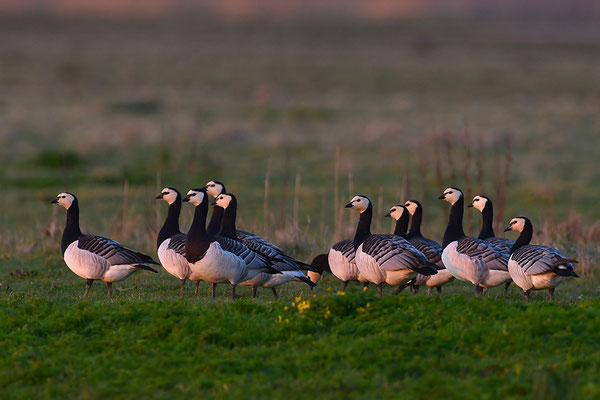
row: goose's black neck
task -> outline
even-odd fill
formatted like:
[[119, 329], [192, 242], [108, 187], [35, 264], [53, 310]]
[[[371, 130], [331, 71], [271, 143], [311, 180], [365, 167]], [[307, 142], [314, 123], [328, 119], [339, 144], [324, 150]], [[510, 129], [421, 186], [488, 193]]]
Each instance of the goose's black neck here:
[[66, 213], [66, 221], [65, 228], [63, 232], [61, 243], [61, 250], [63, 255], [70, 244], [79, 239], [80, 236], [82, 235], [79, 224], [79, 212], [78, 201], [79, 200], [75, 199], [69, 208]]
[[235, 240], [237, 240], [236, 229], [235, 223], [237, 214], [237, 200], [232, 197], [230, 203], [224, 211], [223, 217], [220, 230], [219, 235], [225, 237]]
[[462, 194], [457, 201], [453, 204], [450, 211], [449, 220], [443, 239], [442, 248], [444, 248], [450, 243], [466, 236], [463, 230], [464, 199]]
[[398, 235], [406, 239], [409, 220], [409, 214], [407, 210], [404, 210], [401, 216], [396, 222], [394, 233], [394, 235]]
[[224, 210], [222, 207], [215, 205], [213, 209], [213, 212], [206, 231], [211, 235], [215, 235], [219, 233], [221, 227], [222, 221], [224, 214]]
[[181, 233], [179, 226], [179, 218], [181, 210], [182, 204], [182, 200], [179, 194], [176, 199], [173, 203], [169, 205], [167, 217], [158, 235], [157, 240], [157, 249], [166, 240], [176, 235]]
[[511, 249], [511, 254], [521, 247], [530, 244], [533, 234], [533, 230], [532, 223], [527, 219], [525, 222], [523, 231], [520, 234], [518, 238], [513, 245]]
[[410, 229], [407, 235], [407, 239], [411, 239], [417, 237], [422, 237], [422, 234], [420, 229], [421, 225], [423, 212], [421, 206], [418, 206], [413, 214]]
[[369, 237], [372, 235], [370, 229], [372, 219], [372, 215], [373, 211], [370, 200], [367, 209], [360, 214], [360, 218], [358, 223], [353, 243], [355, 252], [361, 244]]
[[188, 233], [186, 243], [186, 257], [189, 262], [194, 263], [199, 260], [202, 259], [209, 247], [213, 239], [212, 235], [208, 234], [205, 228], [208, 210], [208, 200], [205, 192], [202, 202], [195, 208], [193, 220]]
[[493, 228], [493, 206], [490, 200], [487, 200], [486, 204], [483, 209], [481, 213], [482, 213], [482, 227], [478, 237], [480, 239], [494, 238], [495, 234]]

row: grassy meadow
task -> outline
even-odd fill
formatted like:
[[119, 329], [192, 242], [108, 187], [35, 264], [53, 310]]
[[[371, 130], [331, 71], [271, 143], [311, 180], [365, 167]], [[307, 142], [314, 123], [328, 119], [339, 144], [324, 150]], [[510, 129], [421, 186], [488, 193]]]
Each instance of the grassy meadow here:
[[[228, 22], [205, 20], [123, 21], [30, 19], [0, 19], [0, 174], [3, 202], [0, 212], [0, 384], [3, 398], [131, 398], [133, 393], [149, 398], [233, 398], [375, 398], [598, 398], [599, 308], [600, 196], [600, 24], [594, 19], [429, 19], [374, 23], [341, 20]], [[389, 286], [383, 299], [352, 284], [346, 295], [337, 292], [341, 284], [328, 275], [313, 292], [297, 282], [280, 288], [278, 302], [267, 289], [254, 301], [248, 288], [241, 288], [235, 303], [227, 297], [228, 288], [221, 284], [216, 301], [209, 300], [207, 284], [196, 297], [190, 284], [183, 299], [177, 295], [179, 282], [163, 270], [157, 275], [141, 272], [113, 286], [114, 296], [107, 300], [105, 283], [95, 282], [88, 299], [82, 299], [85, 282], [65, 267], [59, 246], [65, 211], [48, 202], [65, 189], [79, 196], [83, 231], [110, 237], [155, 257], [155, 237], [166, 214], [166, 204], [153, 199], [163, 186], [175, 186], [183, 192], [212, 180], [222, 180], [239, 201], [238, 226], [261, 234], [298, 258], [308, 262], [337, 240], [352, 236], [357, 216], [342, 207], [356, 193], [368, 195], [375, 205], [374, 232], [390, 231], [392, 222], [382, 217], [391, 205], [415, 197], [425, 206], [423, 234], [441, 241], [448, 207], [436, 198], [446, 186], [460, 186], [468, 198], [483, 193], [495, 199], [498, 234], [512, 216], [529, 215], [536, 231], [534, 241], [555, 246], [580, 261], [575, 270], [583, 277], [558, 287], [553, 305], [546, 302], [546, 293], [535, 293], [527, 306], [515, 285], [506, 294], [495, 288], [484, 300], [473, 299], [472, 287], [456, 282], [445, 287], [443, 297], [404, 293], [392, 297]], [[466, 232], [477, 234], [481, 216], [471, 208], [465, 211]], [[193, 208], [184, 204], [181, 226], [187, 231]]]

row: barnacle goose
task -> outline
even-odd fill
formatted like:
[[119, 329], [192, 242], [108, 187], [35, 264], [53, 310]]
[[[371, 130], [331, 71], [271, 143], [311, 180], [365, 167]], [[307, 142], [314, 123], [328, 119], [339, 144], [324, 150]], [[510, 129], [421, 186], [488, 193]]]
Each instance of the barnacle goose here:
[[436, 269], [430, 267], [427, 257], [404, 239], [398, 236], [394, 236], [378, 234], [374, 235], [370, 231], [373, 209], [371, 202], [366, 196], [356, 195], [345, 207], [359, 211], [360, 216], [353, 243], [356, 254], [356, 264], [360, 272], [367, 280], [376, 284], [378, 292], [382, 297], [382, 283], [385, 282], [391, 285], [397, 285], [402, 284], [415, 277], [417, 273], [432, 275], [437, 273]]
[[[296, 260], [285, 254], [283, 250], [277, 246], [267, 241], [260, 236], [256, 234], [241, 230], [236, 230], [236, 236], [239, 241], [251, 249], [264, 254], [270, 257], [277, 258], [288, 265], [292, 269], [302, 269], [310, 271], [311, 267], [303, 262]], [[222, 207], [215, 205], [207, 230], [212, 234], [217, 234], [220, 230], [224, 212]], [[209, 181], [204, 187], [209, 195], [216, 199], [220, 194], [226, 194], [227, 191], [223, 183], [218, 181]]]
[[179, 225], [179, 219], [182, 203], [181, 195], [177, 189], [170, 187], [165, 187], [155, 199], [163, 200], [169, 204], [167, 217], [157, 237], [157, 251], [160, 262], [168, 273], [180, 279], [181, 283], [180, 294], [183, 295], [185, 283], [187, 279], [195, 282], [195, 294], [197, 294], [199, 283], [201, 279], [198, 275], [193, 273], [185, 256], [185, 249], [186, 235], [180, 232]]
[[480, 239], [467, 237], [463, 231], [464, 195], [460, 189], [448, 187], [438, 199], [447, 201], [452, 205], [446, 230], [443, 238], [442, 249], [442, 262], [453, 276], [460, 280], [471, 282], [475, 287], [476, 296], [481, 295], [483, 288], [495, 287], [507, 281], [510, 277], [507, 266], [508, 256], [490, 243]]
[[[252, 242], [252, 250], [270, 260], [272, 268], [281, 272], [281, 274], [272, 274], [262, 273], [249, 280], [240, 283], [246, 286], [252, 286], [254, 298], [256, 296], [258, 286], [271, 287], [275, 297], [278, 297], [275, 287], [286, 283], [292, 280], [302, 281], [312, 287], [316, 285], [300, 271], [298, 267], [284, 259], [279, 258], [276, 254], [270, 254], [270, 248], [257, 242]], [[224, 209], [224, 213], [219, 234], [220, 236], [229, 238], [238, 241], [242, 242], [237, 236], [236, 222], [237, 212], [237, 199], [233, 193], [221, 193], [215, 200], [213, 205], [218, 206]]]
[[525, 217], [518, 217], [512, 219], [505, 231], [516, 231], [521, 233], [512, 247], [508, 267], [511, 278], [524, 292], [526, 302], [530, 301], [529, 296], [531, 290], [549, 289], [549, 300], [552, 301], [555, 288], [563, 282], [566, 277], [580, 277], [573, 271], [573, 264], [578, 262], [573, 259], [567, 259], [557, 250], [549, 246], [535, 245], [530, 244], [533, 233], [532, 221]]
[[61, 242], [61, 250], [66, 264], [77, 275], [87, 280], [84, 296], [87, 296], [94, 280], [101, 280], [107, 283], [109, 297], [112, 292], [112, 283], [123, 280], [138, 270], [146, 270], [157, 273], [149, 264], [159, 264], [149, 256], [127, 248], [117, 242], [107, 238], [82, 233], [79, 224], [79, 210], [78, 199], [71, 193], [63, 192], [50, 202], [66, 208], [66, 223]]
[[332, 273], [331, 270], [328, 259], [328, 254], [320, 254], [315, 256], [311, 263], [311, 268], [315, 271], [308, 271], [307, 276], [315, 285], [319, 282], [324, 272]]
[[232, 288], [231, 293], [235, 300], [235, 291], [237, 284], [252, 278], [262, 272], [279, 273], [269, 266], [269, 262], [263, 257], [237, 241], [227, 238], [208, 234], [205, 227], [208, 210], [208, 197], [204, 188], [190, 190], [182, 201], [188, 202], [196, 207], [192, 224], [188, 233], [185, 247], [187, 259], [193, 272], [206, 281], [211, 283], [213, 299], [215, 295], [216, 284], [229, 282]]
[[482, 226], [478, 238], [491, 243], [501, 250], [510, 254], [510, 251], [515, 242], [515, 241], [509, 239], [496, 237], [493, 228], [493, 205], [491, 200], [489, 197], [481, 195], [476, 195], [468, 206], [476, 209], [482, 213]]
[[354, 241], [350, 239], [345, 239], [334, 244], [330, 249], [328, 253], [328, 263], [332, 274], [337, 278], [343, 282], [342, 289], [342, 293], [346, 288], [349, 281], [357, 281], [362, 282], [365, 288], [367, 287], [369, 282], [360, 272], [356, 264], [356, 252], [354, 246]]
[[[430, 263], [435, 264], [438, 269], [436, 275], [429, 275], [417, 274], [414, 280], [404, 285], [399, 286], [394, 292], [394, 294], [400, 293], [406, 286], [410, 285], [415, 293], [418, 293], [420, 286], [427, 286], [431, 292], [434, 287], [440, 295], [442, 291], [441, 286], [455, 279], [443, 265], [441, 258], [442, 249], [438, 243], [432, 240], [424, 238], [420, 232], [420, 227], [422, 215], [422, 210], [419, 202], [414, 201], [410, 201], [403, 205], [394, 205], [386, 215], [396, 220], [396, 224], [394, 234], [407, 239], [410, 243], [427, 257]], [[411, 227], [412, 237], [409, 239], [407, 232], [410, 213], [409, 205], [413, 210], [413, 219]], [[418, 215], [416, 219], [414, 215]]]

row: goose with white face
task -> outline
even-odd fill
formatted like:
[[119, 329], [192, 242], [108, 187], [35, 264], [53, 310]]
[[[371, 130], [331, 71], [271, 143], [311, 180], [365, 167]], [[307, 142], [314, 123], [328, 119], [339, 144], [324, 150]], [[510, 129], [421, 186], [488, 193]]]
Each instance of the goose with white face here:
[[65, 192], [61, 192], [63, 193], [58, 194], [55, 199], [52, 200], [51, 203], [60, 205], [61, 206], [68, 210], [71, 206], [75, 200], [75, 198], [72, 194]]
[[188, 202], [193, 205], [196, 206], [200, 205], [204, 199], [204, 195], [206, 195], [201, 190], [197, 190], [193, 189], [189, 190], [186, 196], [183, 200], [184, 202]]
[[509, 224], [505, 230], [505, 232], [512, 231], [522, 232], [525, 226], [525, 218], [521, 217], [516, 217], [511, 220]]
[[224, 209], [228, 209], [227, 208], [231, 202], [232, 198], [232, 196], [228, 194], [221, 194], [217, 196], [217, 197], [214, 204]]
[[418, 204], [412, 201], [406, 201], [404, 205], [411, 216], [415, 213], [418, 207]]
[[482, 212], [486, 205], [489, 199], [483, 196], [478, 195], [474, 197], [472, 201], [469, 205], [469, 207], [473, 207], [481, 212]]
[[448, 187], [439, 198], [440, 200], [444, 200], [448, 202], [452, 205], [453, 205], [461, 198], [463, 194], [462, 193], [459, 189], [451, 187]]
[[399, 220], [402, 216], [405, 211], [406, 210], [404, 206], [400, 205], [394, 205], [390, 210], [385, 216], [387, 217], [391, 217], [395, 220]]
[[206, 192], [210, 195], [215, 198], [220, 195], [223, 191], [224, 187], [222, 183], [215, 181], [210, 180], [205, 186]]
[[358, 195], [353, 197], [351, 201], [344, 207], [349, 208], [351, 208], [360, 212], [361, 213], [365, 211], [368, 207], [370, 203], [368, 198], [364, 196]]
[[172, 188], [166, 187], [165, 187], [157, 197], [156, 195], [156, 199], [161, 199], [168, 203], [170, 205], [174, 203], [177, 199], [178, 195], [179, 195], [177, 191]]

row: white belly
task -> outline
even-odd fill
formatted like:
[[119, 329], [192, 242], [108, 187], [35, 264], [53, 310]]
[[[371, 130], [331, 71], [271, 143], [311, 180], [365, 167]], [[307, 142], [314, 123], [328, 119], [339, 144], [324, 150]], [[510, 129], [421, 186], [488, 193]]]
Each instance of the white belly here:
[[270, 276], [271, 275], [266, 273], [262, 272], [251, 278], [243, 282], [239, 283], [244, 286], [263, 286], [269, 280]]
[[385, 271], [386, 276], [385, 281], [388, 285], [399, 285], [405, 283], [412, 278], [416, 277], [417, 273], [409, 269], [402, 269], [404, 270], [390, 271]]
[[67, 266], [77, 275], [85, 279], [102, 279], [110, 267], [110, 263], [105, 259], [89, 251], [80, 249], [77, 246], [79, 241], [75, 241], [69, 245], [64, 253], [64, 260]]
[[271, 275], [269, 280], [264, 284], [264, 287], [270, 288], [279, 286], [289, 282], [295, 279], [294, 275], [283, 273], [285, 274], [275, 274]]
[[168, 248], [171, 239], [170, 238], [163, 241], [158, 249], [157, 253], [161, 264], [168, 273], [180, 279], [186, 279], [190, 277], [191, 271], [189, 264], [184, 256]]
[[562, 283], [565, 279], [565, 277], [557, 275], [552, 272], [544, 274], [532, 275], [531, 280], [534, 289], [540, 289], [555, 288]]
[[340, 252], [331, 248], [328, 254], [328, 260], [332, 274], [342, 281], [346, 282], [356, 280], [358, 279], [359, 270], [358, 269], [355, 260], [353, 262], [349, 262], [347, 258]]
[[239, 257], [233, 254], [223, 250], [217, 242], [212, 242], [203, 258], [195, 263], [189, 264], [191, 269], [195, 276], [201, 277], [202, 280], [213, 283], [223, 283], [228, 282], [232, 284], [237, 284], [247, 279], [248, 271], [245, 262]]
[[530, 290], [533, 286], [532, 279], [531, 281], [531, 276], [526, 275], [521, 268], [518, 263], [511, 259], [509, 259], [508, 265], [508, 269], [510, 276], [514, 283], [518, 286], [524, 291]]
[[356, 265], [359, 271], [362, 276], [366, 281], [374, 283], [379, 284], [386, 281], [386, 276], [385, 272], [381, 269], [373, 257], [363, 252], [362, 251], [362, 243], [357, 250], [356, 255]]
[[132, 274], [140, 270], [130, 265], [112, 265], [105, 274], [101, 280], [105, 282], [117, 282], [123, 280]]
[[454, 280], [454, 277], [447, 269], [437, 270], [437, 274], [428, 276], [419, 274], [417, 276], [415, 285], [420, 286], [424, 286], [433, 288], [434, 287], [438, 287], [443, 285]]
[[460, 280], [470, 282], [475, 285], [479, 285], [486, 280], [489, 271], [482, 260], [469, 257], [468, 255], [457, 252], [457, 248], [458, 242], [454, 241], [445, 247], [442, 253], [442, 260], [445, 267], [451, 275]]
[[490, 270], [486, 278], [481, 284], [481, 286], [488, 287], [495, 287], [500, 285], [511, 279], [508, 271], [494, 270]]

